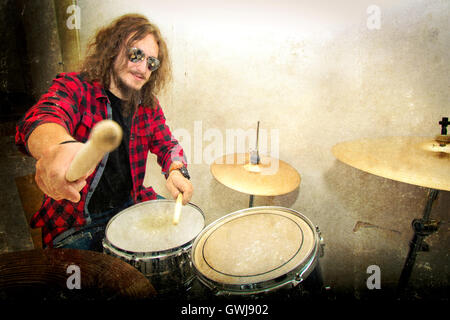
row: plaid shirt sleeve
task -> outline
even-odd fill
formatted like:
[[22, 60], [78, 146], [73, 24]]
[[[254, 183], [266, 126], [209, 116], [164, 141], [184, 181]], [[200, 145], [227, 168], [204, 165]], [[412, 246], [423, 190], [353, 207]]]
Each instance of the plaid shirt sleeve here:
[[162, 173], [167, 176], [170, 166], [173, 161], [181, 161], [187, 167], [187, 162], [182, 148], [178, 142], [173, 136], [169, 128], [166, 124], [166, 119], [161, 108], [157, 100], [157, 105], [153, 112], [153, 118], [154, 120], [152, 125], [153, 129], [153, 134], [151, 135], [151, 139], [149, 147], [151, 152], [157, 156], [158, 163], [162, 168]]
[[[87, 85], [80, 77], [77, 73], [63, 74], [57, 75], [52, 85], [49, 89], [34, 106], [29, 109], [22, 120], [17, 124], [16, 139], [16, 144], [19, 150], [29, 155], [26, 144], [29, 136], [37, 126], [46, 123], [54, 123], [59, 124], [65, 128], [73, 137], [79, 141], [87, 141], [89, 130], [95, 123], [86, 121], [82, 126], [81, 116], [86, 108], [87, 102], [93, 95], [89, 92], [95, 91], [92, 86], [89, 91]], [[88, 180], [86, 185], [81, 192], [81, 200], [77, 203], [73, 203], [67, 200], [56, 201], [45, 195], [43, 201], [41, 208], [34, 214], [30, 222], [31, 227], [36, 228], [42, 227], [42, 234], [45, 245], [52, 247], [54, 238], [58, 235], [71, 227], [84, 225], [86, 221], [83, 213], [86, 196], [92, 179], [92, 175]], [[102, 109], [98, 109], [101, 113]]]
[[158, 101], [154, 107], [145, 107], [141, 105], [138, 109], [137, 115], [134, 119], [131, 131], [130, 146], [130, 156], [131, 174], [133, 178], [134, 190], [137, 191], [132, 194], [135, 202], [139, 202], [156, 199], [156, 194], [152, 187], [144, 187], [142, 183], [145, 177], [147, 156], [149, 151], [156, 155], [158, 164], [162, 167], [162, 172], [167, 178], [170, 166], [172, 162], [177, 160], [187, 165], [183, 150], [176, 139], [173, 137], [169, 128], [166, 124], [166, 120]]
[[80, 113], [77, 109], [79, 93], [77, 90], [76, 78], [61, 74], [55, 78], [52, 85], [46, 93], [40, 98], [39, 102], [35, 105], [27, 112], [22, 120], [18, 123], [17, 127], [15, 140], [18, 148], [21, 152], [30, 155], [27, 145], [27, 140], [29, 136], [37, 126], [46, 123], [55, 123], [64, 127], [69, 133], [73, 135], [75, 125], [80, 119]]

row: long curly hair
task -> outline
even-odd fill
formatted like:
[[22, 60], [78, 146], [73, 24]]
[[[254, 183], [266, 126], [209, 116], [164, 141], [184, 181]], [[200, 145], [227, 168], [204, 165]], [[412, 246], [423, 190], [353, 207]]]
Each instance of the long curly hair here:
[[160, 66], [156, 71], [152, 72], [150, 78], [146, 84], [141, 88], [139, 100], [145, 106], [155, 106], [155, 99], [156, 95], [171, 79], [171, 68], [167, 46], [157, 26], [149, 21], [145, 16], [138, 14], [127, 14], [118, 18], [107, 26], [100, 29], [91, 40], [88, 45], [86, 57], [82, 63], [81, 70], [84, 79], [88, 81], [99, 81], [105, 88], [109, 88], [111, 80], [110, 78], [114, 71], [114, 62], [123, 49], [130, 47], [134, 42], [142, 39], [149, 34], [153, 35], [159, 47], [157, 58], [160, 60]]

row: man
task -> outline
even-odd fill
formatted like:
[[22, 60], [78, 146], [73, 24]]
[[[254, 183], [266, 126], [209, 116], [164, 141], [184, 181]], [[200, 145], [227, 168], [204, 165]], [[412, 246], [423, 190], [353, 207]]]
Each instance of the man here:
[[[154, 153], [167, 179], [166, 187], [175, 199], [181, 191], [184, 205], [189, 202], [193, 191], [186, 168], [186, 163], [182, 148], [172, 136], [170, 130], [165, 123], [165, 118], [155, 94], [166, 84], [170, 76], [170, 64], [166, 45], [158, 28], [141, 15], [132, 14], [121, 17], [99, 31], [91, 42], [80, 73], [64, 73], [57, 76], [49, 90], [26, 114], [17, 127], [16, 144], [20, 150], [36, 158], [36, 183], [45, 194], [42, 208], [31, 218], [31, 227], [42, 227], [44, 247], [73, 248], [101, 251], [105, 227], [111, 217], [132, 204], [157, 198], [155, 191], [142, 185], [145, 173], [145, 167], [148, 151]], [[87, 140], [94, 125], [103, 119], [111, 119], [119, 123], [123, 130], [123, 138], [119, 147], [105, 156], [96, 168], [92, 168], [93, 173], [74, 182], [67, 182], [65, 174], [73, 158]]]

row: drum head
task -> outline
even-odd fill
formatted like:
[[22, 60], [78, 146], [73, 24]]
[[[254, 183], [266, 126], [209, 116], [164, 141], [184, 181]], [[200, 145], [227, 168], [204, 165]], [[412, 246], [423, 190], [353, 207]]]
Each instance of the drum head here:
[[277, 278], [293, 270], [304, 267], [316, 253], [318, 237], [310, 221], [298, 212], [286, 208], [276, 207], [255, 207], [230, 214], [214, 222], [200, 233], [193, 245], [192, 254], [193, 263], [197, 271], [202, 277], [213, 281], [214, 283], [236, 285], [259, 283]]
[[146, 202], [140, 203], [123, 210], [111, 219], [105, 231], [107, 241], [115, 247], [122, 250], [132, 252], [159, 252], [168, 250], [179, 247], [192, 241], [200, 232], [204, 226], [204, 217], [202, 212], [199, 208], [192, 204], [188, 204], [182, 207], [178, 225], [173, 224], [175, 201], [169, 200], [152, 200]]

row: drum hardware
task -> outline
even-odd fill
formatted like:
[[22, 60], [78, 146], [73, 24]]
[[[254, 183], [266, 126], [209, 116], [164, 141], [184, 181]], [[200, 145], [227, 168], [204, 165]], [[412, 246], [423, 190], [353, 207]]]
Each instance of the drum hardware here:
[[439, 125], [441, 125], [441, 135], [442, 135], [446, 136], [447, 134], [447, 126], [450, 124], [448, 120], [448, 117], [443, 117], [441, 121], [440, 120]]
[[305, 269], [298, 273], [297, 273], [295, 278], [292, 282], [294, 285], [295, 286], [300, 283], [304, 281], [309, 274], [308, 270], [311, 265], [312, 264], [316, 262], [311, 260], [308, 264], [308, 268]]
[[320, 247], [319, 253], [319, 257], [323, 257], [325, 253], [325, 243], [324, 238], [323, 238], [320, 230], [318, 226], [315, 227], [319, 238], [319, 249]]
[[[260, 121], [258, 121], [257, 124], [257, 129], [256, 134], [257, 132], [256, 139], [256, 150], [250, 152], [250, 162], [252, 165], [256, 165], [260, 164], [259, 147], [259, 127]], [[254, 195], [251, 194], [250, 196], [249, 203], [249, 207], [253, 207], [254, 199]]]
[[133, 265], [139, 269], [140, 265], [140, 260], [134, 255], [133, 254], [130, 258], [130, 259], [133, 263]]
[[235, 288], [228, 287], [227, 290], [221, 290], [220, 288], [210, 284], [210, 283], [199, 278], [200, 282], [208, 288], [214, 296], [249, 296], [256, 295], [265, 294], [283, 289], [289, 289], [298, 285], [304, 280], [300, 274], [296, 274], [294, 279], [285, 279], [288, 277], [285, 275], [280, 277], [280, 279], [275, 279], [273, 285], [269, 288], [265, 287], [260, 284], [247, 284], [237, 285], [233, 287]]
[[448, 120], [448, 117], [443, 117], [441, 121], [439, 123], [441, 126], [441, 134], [436, 136], [435, 139], [435, 141], [440, 145], [438, 146], [443, 148], [450, 144], [450, 136], [447, 135], [447, 126], [450, 124]]
[[439, 222], [430, 219], [432, 204], [436, 200], [439, 190], [450, 191], [450, 138], [447, 134], [448, 118], [444, 117], [439, 123], [441, 127], [441, 134], [434, 138], [414, 137], [396, 137], [360, 140], [340, 143], [334, 146], [332, 151], [336, 158], [345, 163], [360, 170], [389, 179], [429, 188], [427, 203], [424, 210], [422, 219], [413, 219], [412, 224], [414, 234], [406, 260], [399, 279], [398, 288], [398, 294], [402, 294], [408, 283], [418, 251], [429, 250], [429, 246], [424, 242], [424, 238], [438, 230]]
[[423, 240], [428, 236], [437, 231], [440, 223], [430, 218], [431, 211], [433, 203], [437, 198], [439, 191], [431, 188], [428, 193], [428, 199], [424, 211], [422, 219], [414, 219], [412, 223], [412, 227], [414, 231], [414, 235], [412, 240], [410, 243], [410, 248], [403, 268], [400, 277], [397, 289], [399, 294], [403, 293], [407, 285], [415, 263], [415, 260], [419, 251], [429, 251], [429, 245]]

